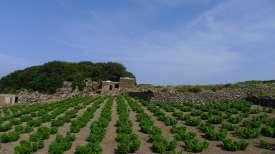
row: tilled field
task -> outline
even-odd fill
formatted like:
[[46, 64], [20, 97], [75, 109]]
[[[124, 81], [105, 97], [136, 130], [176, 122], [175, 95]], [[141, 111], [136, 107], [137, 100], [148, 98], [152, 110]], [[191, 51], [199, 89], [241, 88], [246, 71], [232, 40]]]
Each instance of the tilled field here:
[[129, 97], [119, 96], [115, 97], [105, 96], [94, 97], [96, 98], [84, 97], [78, 97], [63, 101], [54, 103], [29, 105], [20, 105], [0, 108], [0, 154], [10, 154], [14, 153], [21, 154], [35, 153], [68, 154], [79, 154], [102, 153], [106, 154], [119, 153], [123, 154], [132, 153], [144, 154], [151, 153], [205, 153], [210, 154], [233, 153], [275, 153], [275, 113], [274, 109], [255, 106], [243, 101], [211, 103], [200, 104], [163, 102], [140, 102]]

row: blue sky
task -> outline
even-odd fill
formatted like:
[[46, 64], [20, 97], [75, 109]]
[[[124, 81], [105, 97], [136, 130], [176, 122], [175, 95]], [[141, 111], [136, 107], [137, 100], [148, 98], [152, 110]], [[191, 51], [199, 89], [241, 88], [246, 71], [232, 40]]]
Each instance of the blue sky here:
[[140, 83], [171, 84], [201, 84], [233, 82], [247, 80], [258, 80], [275, 79], [275, 0], [118, 0], [114, 1], [106, 0], [16, 0], [2, 0], [0, 7], [0, 77], [14, 70], [44, 63], [53, 60], [77, 61], [88, 60], [96, 62], [101, 61], [115, 61], [123, 63], [129, 70], [135, 74]]

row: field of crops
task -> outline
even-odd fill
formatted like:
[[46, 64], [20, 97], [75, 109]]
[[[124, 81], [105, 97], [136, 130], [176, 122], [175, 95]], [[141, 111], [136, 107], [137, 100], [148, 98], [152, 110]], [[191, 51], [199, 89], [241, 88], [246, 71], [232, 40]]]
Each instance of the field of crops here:
[[0, 154], [10, 154], [14, 153], [19, 154], [37, 153], [63, 154], [80, 154], [101, 153], [108, 154], [117, 153], [121, 154], [134, 153], [144, 154], [151, 153], [205, 153], [210, 154], [233, 153], [275, 153], [275, 113], [274, 109], [256, 106], [244, 101], [225, 102], [200, 104], [184, 103], [162, 102], [145, 102], [134, 100], [133, 98], [121, 96], [114, 97], [108, 96], [100, 96], [96, 97], [77, 97], [67, 100], [59, 102], [43, 104], [25, 105], [19, 105], [0, 108]]

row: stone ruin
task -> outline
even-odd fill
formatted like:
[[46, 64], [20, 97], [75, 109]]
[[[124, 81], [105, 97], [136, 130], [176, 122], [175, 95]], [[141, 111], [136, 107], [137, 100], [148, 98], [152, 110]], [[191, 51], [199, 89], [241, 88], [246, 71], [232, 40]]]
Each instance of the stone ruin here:
[[100, 94], [115, 95], [119, 94], [122, 92], [128, 91], [136, 88], [136, 80], [133, 78], [125, 77], [121, 77], [119, 82], [107, 81], [102, 81], [98, 82], [89, 80], [86, 80], [86, 85], [83, 91], [83, 95], [95, 95]]
[[0, 106], [9, 105], [10, 104], [14, 104], [18, 102], [18, 97], [16, 95], [6, 94], [0, 94]]
[[62, 88], [57, 89], [55, 94], [50, 95], [48, 94], [43, 94], [36, 91], [37, 92], [31, 92], [27, 90], [22, 90], [18, 95], [14, 95], [4, 94], [0, 95], [0, 105], [12, 104], [19, 103], [45, 103], [51, 101], [55, 101], [67, 99], [71, 97], [78, 96], [84, 96], [105, 95], [117, 95], [121, 93], [135, 88], [136, 86], [136, 80], [133, 78], [123, 77], [122, 79], [121, 77], [119, 82], [107, 81], [100, 81], [98, 82], [90, 80], [89, 79], [85, 80], [85, 86], [83, 91], [78, 91], [80, 90], [76, 87], [74, 90], [71, 82], [65, 81], [63, 84]]

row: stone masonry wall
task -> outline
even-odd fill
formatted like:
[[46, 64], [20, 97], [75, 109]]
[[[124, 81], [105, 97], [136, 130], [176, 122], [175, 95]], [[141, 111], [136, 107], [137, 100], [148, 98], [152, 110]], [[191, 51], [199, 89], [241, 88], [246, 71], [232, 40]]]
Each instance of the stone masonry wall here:
[[223, 90], [215, 92], [209, 91], [197, 93], [183, 93], [169, 92], [153, 91], [154, 96], [151, 99], [151, 100], [156, 101], [165, 101], [184, 102], [198, 102], [213, 101], [232, 100], [237, 100], [246, 99], [259, 91], [273, 91], [275, 95], [275, 89], [271, 87], [258, 87], [254, 89], [247, 89]]

